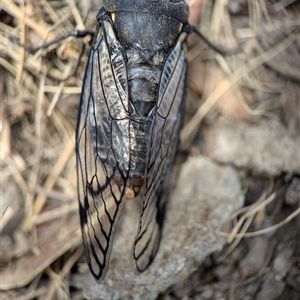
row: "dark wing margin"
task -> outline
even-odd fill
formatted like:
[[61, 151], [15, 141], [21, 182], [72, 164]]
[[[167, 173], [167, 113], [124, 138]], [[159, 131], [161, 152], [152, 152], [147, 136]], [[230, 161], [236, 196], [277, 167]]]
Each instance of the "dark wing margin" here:
[[179, 136], [179, 131], [182, 123], [183, 105], [185, 93], [186, 71], [186, 64], [184, 42], [187, 34], [182, 31], [175, 46], [169, 55], [165, 62], [160, 80], [158, 100], [150, 135], [150, 139], [146, 166], [147, 166], [145, 177], [145, 192], [143, 198], [143, 202], [138, 230], [134, 243], [132, 252], [133, 260], [138, 271], [142, 272], [151, 264], [155, 257], [159, 247], [165, 215], [165, 210], [167, 202], [167, 196], [166, 192], [168, 183], [170, 169], [174, 160], [177, 148]]
[[121, 179], [125, 187], [128, 176], [129, 164], [129, 159], [128, 155], [120, 161], [120, 156], [124, 156], [122, 151], [130, 142], [128, 111], [128, 97], [127, 76], [124, 56], [120, 45], [116, 37], [111, 24], [105, 17], [99, 23], [90, 53], [83, 84], [77, 127], [76, 144], [79, 209], [83, 240], [87, 261], [92, 274], [98, 282], [102, 280], [106, 273], [111, 252], [114, 234], [125, 203], [124, 194], [124, 189], [119, 187]]

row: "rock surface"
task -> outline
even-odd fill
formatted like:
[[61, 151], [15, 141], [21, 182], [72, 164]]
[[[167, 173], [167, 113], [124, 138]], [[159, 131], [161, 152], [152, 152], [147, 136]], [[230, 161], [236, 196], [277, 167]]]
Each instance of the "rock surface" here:
[[224, 163], [229, 163], [239, 167], [253, 170], [253, 173], [272, 175], [279, 175], [283, 172], [300, 174], [300, 162], [299, 157], [300, 137], [299, 133], [295, 135], [290, 134], [287, 128], [274, 119], [264, 120], [260, 120], [254, 123], [248, 123], [244, 121], [228, 121], [221, 119], [206, 131], [205, 136], [205, 154], [212, 158]]
[[96, 284], [89, 272], [73, 277], [73, 283], [78, 287], [83, 288], [85, 296], [90, 299], [143, 299], [147, 300], [154, 299], [162, 292], [166, 291], [169, 287], [180, 282], [191, 274], [201, 263], [206, 256], [222, 248], [227, 241], [216, 233], [227, 223], [228, 225], [232, 213], [243, 205], [244, 198], [238, 175], [232, 167], [218, 165], [209, 159], [200, 156], [189, 158], [183, 165], [175, 188], [171, 194], [163, 236], [160, 249], [154, 263], [143, 274], [135, 274], [130, 264], [130, 255], [139, 215], [139, 210], [136, 201], [128, 201], [123, 217], [119, 225], [120, 229], [116, 236], [108, 272], [105, 281], [100, 285]]

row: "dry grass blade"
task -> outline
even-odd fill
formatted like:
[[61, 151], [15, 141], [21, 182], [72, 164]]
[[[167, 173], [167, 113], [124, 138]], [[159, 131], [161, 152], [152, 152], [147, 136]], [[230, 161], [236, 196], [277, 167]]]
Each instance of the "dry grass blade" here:
[[237, 233], [244, 222], [244, 221], [250, 217], [254, 216], [257, 213], [263, 209], [275, 199], [276, 194], [274, 192], [273, 194], [269, 196], [266, 200], [262, 202], [258, 202], [258, 203], [256, 206], [252, 208], [240, 218], [238, 222], [234, 227], [231, 232], [231, 233], [228, 238], [228, 241], [230, 244], [237, 235]]
[[[237, 238], [246, 237], [253, 237], [269, 233], [277, 230], [281, 227], [285, 225], [291, 221], [299, 215], [300, 215], [300, 208], [298, 208], [285, 219], [277, 224], [264, 229], [253, 232], [249, 232], [241, 234], [236, 233], [234, 237]], [[220, 232], [220, 236], [229, 237], [231, 234]]]
[[9, 155], [7, 156], [6, 156], [4, 160], [3, 160], [7, 166], [11, 169], [11, 172], [16, 182], [17, 182], [24, 197], [29, 193], [28, 187], [25, 180], [20, 172], [25, 171], [19, 167], [14, 158], [16, 158]]
[[77, 24], [77, 28], [81, 30], [85, 29], [85, 27], [79, 12], [77, 7], [74, 1], [75, 0], [68, 0], [68, 3], [71, 9], [73, 15], [75, 19]]
[[[246, 63], [242, 66], [236, 70], [222, 83], [218, 86], [199, 108], [196, 113], [188, 123], [184, 127], [182, 131], [180, 136], [181, 144], [181, 149], [186, 149], [190, 145], [191, 141], [195, 135], [200, 124], [204, 117], [211, 109], [219, 99], [222, 95], [225, 92], [236, 83], [245, 75], [249, 73], [267, 61], [271, 59], [284, 50], [297, 40], [299, 37], [299, 33], [292, 33], [289, 37], [285, 39], [272, 48], [251, 59], [248, 63]], [[258, 112], [252, 112], [253, 115]]]
[[[12, 14], [20, 23], [25, 23], [25, 25], [31, 28], [36, 32], [43, 38], [46, 38], [47, 26], [44, 24], [38, 24], [33, 20], [30, 18], [26, 16], [24, 18], [24, 11], [16, 5], [13, 1], [9, 0], [2, 0], [2, 8]], [[24, 19], [24, 22], [21, 21]]]
[[36, 218], [34, 224], [37, 225], [51, 221], [68, 215], [72, 213], [77, 213], [78, 209], [78, 205], [77, 202], [73, 201], [70, 205], [65, 205], [61, 208], [52, 210], [45, 212], [40, 213]]
[[[42, 1], [33, 5], [27, 2], [23, 5], [17, 6], [15, 2], [10, 0], [2, 0], [1, 5], [5, 19], [1, 26], [1, 51], [0, 64], [4, 74], [2, 78], [3, 106], [1, 101], [1, 111], [7, 115], [8, 126], [11, 131], [10, 138], [5, 140], [7, 145], [1, 153], [1, 166], [5, 175], [4, 180], [11, 181], [19, 188], [22, 196], [15, 195], [23, 209], [20, 223], [4, 234], [15, 234], [16, 238], [12, 242], [11, 249], [7, 245], [3, 249], [3, 260], [1, 256], [0, 290], [18, 289], [32, 283], [23, 290], [17, 291], [21, 299], [29, 299], [39, 296], [43, 298], [46, 292], [39, 278], [51, 264], [81, 241], [75, 195], [75, 162], [74, 158], [76, 107], [70, 112], [70, 105], [78, 105], [84, 62], [79, 65], [79, 75], [70, 76], [79, 56], [79, 47], [70, 46], [64, 48], [63, 54], [53, 51], [49, 54], [44, 51], [32, 55], [11, 41], [10, 35], [16, 35], [22, 44], [35, 45], [54, 38], [62, 33], [53, 32], [54, 28], [58, 31], [69, 31], [61, 28], [72, 23], [68, 18], [73, 15], [70, 11], [72, 5]], [[11, 203], [6, 208], [1, 230], [7, 230], [14, 218], [15, 210]], [[72, 102], [63, 103], [57, 100], [65, 93], [69, 95], [77, 95]], [[76, 22], [80, 22], [79, 14], [77, 9]], [[42, 191], [37, 190], [36, 186], [41, 186]], [[25, 165], [20, 169], [20, 161]], [[59, 196], [64, 195], [64, 202]], [[0, 141], [4, 141], [5, 136]]]
[[[248, 229], [252, 222], [255, 216], [255, 214], [251, 214], [246, 220], [242, 226], [242, 227], [239, 234], [234, 233], [234, 239], [232, 242], [232, 237], [228, 236], [228, 241], [231, 241], [231, 243], [227, 250], [220, 256], [217, 258], [217, 262], [219, 263], [225, 260], [225, 259], [237, 246], [240, 242], [244, 236], [244, 235]], [[222, 233], [218, 233], [221, 235], [222, 235]], [[232, 233], [231, 234], [232, 236]]]
[[[63, 87], [61, 91], [62, 94], [73, 94], [71, 95], [78, 94], [78, 96], [81, 92], [81, 87], [77, 87], [75, 86], [73, 87]], [[47, 93], [60, 93], [60, 87], [56, 86], [45, 85], [44, 88], [44, 92]]]
[[44, 299], [46, 300], [50, 300], [53, 299], [55, 292], [57, 288], [62, 282], [63, 278], [68, 274], [73, 266], [78, 260], [82, 255], [84, 251], [83, 246], [82, 246], [78, 248], [69, 259], [60, 272], [57, 279], [54, 281], [52, 283], [48, 289], [48, 291]]
[[[46, 181], [45, 182], [44, 187], [45, 189], [49, 189], [53, 188], [54, 185], [59, 176], [64, 169], [74, 151], [75, 145], [75, 134], [73, 134], [73, 135], [69, 142], [66, 146], [64, 151], [63, 152], [60, 156], [57, 162], [53, 168]], [[34, 223], [34, 221], [37, 216], [41, 211], [43, 207], [45, 204], [47, 197], [44, 195], [39, 195], [36, 199], [31, 212], [27, 217], [24, 222], [23, 226], [23, 230], [27, 231], [31, 229]]]
[[[52, 30], [51, 29], [46, 23], [42, 23], [42, 21], [37, 22], [35, 21], [31, 18], [25, 15], [24, 17], [24, 11], [16, 5], [13, 1], [9, 0], [2, 0], [2, 8], [8, 12], [22, 24], [24, 24], [30, 28], [39, 35], [42, 40], [47, 41], [53, 40], [59, 36], [55, 34], [48, 31]], [[66, 55], [70, 57], [70, 58], [77, 59], [78, 57], [78, 53], [71, 48], [66, 48]]]
[[[62, 92], [65, 85], [65, 82], [63, 81], [61, 82], [60, 82], [55, 93], [53, 97], [46, 113], [47, 116], [49, 116], [51, 115], [54, 108], [58, 100], [61, 95]], [[64, 72], [62, 76], [65, 78], [66, 78], [71, 74], [72, 68], [72, 64], [68, 64], [70, 65], [67, 65]]]
[[43, 288], [39, 288], [35, 290], [29, 292], [25, 295], [18, 297], [17, 297], [13, 300], [30, 300], [35, 299], [35, 298], [44, 296], [46, 294], [47, 290], [45, 287], [41, 287]]
[[[251, 206], [242, 208], [235, 213], [231, 218], [235, 218], [239, 215], [243, 213], [237, 223], [233, 227], [230, 234], [226, 235], [227, 239], [230, 244], [229, 248], [217, 259], [218, 262], [222, 262], [236, 247], [243, 237], [247, 234], [246, 232], [250, 226], [256, 215], [261, 212], [264, 213], [266, 206], [270, 204], [275, 198], [276, 194], [274, 193], [267, 198], [266, 197], [271, 191], [274, 183], [272, 179], [269, 184], [264, 191], [258, 200], [253, 204]], [[220, 236], [224, 236], [222, 232], [219, 232]]]
[[1, 207], [0, 229], [0, 234], [2, 233], [3, 229], [8, 223], [11, 219], [14, 213], [14, 211], [12, 207], [3, 208]]
[[[50, 234], [43, 243], [40, 247], [38, 254], [34, 255], [26, 256], [20, 259], [14, 267], [2, 270], [1, 269], [0, 276], [1, 280], [0, 285], [0, 290], [7, 290], [22, 287], [31, 282], [34, 278], [36, 276], [53, 263], [59, 257], [80, 242], [81, 238], [81, 234], [78, 225], [78, 217], [74, 216], [67, 222], [68, 226], [58, 234], [57, 231], [50, 232]], [[50, 229], [48, 225], [48, 230]]]

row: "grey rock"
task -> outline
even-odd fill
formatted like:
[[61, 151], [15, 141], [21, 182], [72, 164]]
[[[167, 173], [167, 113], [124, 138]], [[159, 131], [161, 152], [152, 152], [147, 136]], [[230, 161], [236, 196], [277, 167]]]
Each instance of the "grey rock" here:
[[264, 276], [263, 281], [264, 281], [260, 289], [257, 294], [256, 299], [257, 300], [264, 300], [268, 299], [269, 300], [282, 299], [280, 296], [282, 293], [284, 289], [285, 285], [283, 281], [277, 281], [273, 273], [268, 273]]
[[136, 231], [139, 215], [139, 211], [136, 200], [128, 201], [114, 244], [108, 272], [104, 281], [101, 285], [97, 284], [89, 273], [74, 276], [73, 282], [78, 288], [82, 288], [86, 297], [90, 299], [156, 299], [159, 293], [166, 291], [169, 287], [181, 282], [191, 274], [201, 263], [205, 257], [215, 251], [222, 249], [226, 242], [225, 238], [220, 237], [217, 232], [221, 230], [224, 224], [228, 224], [232, 213], [243, 205], [244, 197], [238, 175], [232, 167], [220, 166], [209, 159], [200, 156], [189, 158], [182, 166], [176, 187], [171, 194], [164, 231], [158, 255], [152, 265], [143, 274], [135, 274], [131, 266], [130, 259], [131, 249]]
[[[16, 182], [11, 178], [5, 178], [7, 179], [0, 183], [0, 199], [1, 203], [0, 212], [1, 219], [0, 230], [0, 235], [11, 235], [18, 227], [23, 218], [24, 214], [24, 203], [22, 195], [20, 188]], [[0, 174], [1, 177], [6, 177], [2, 175], [4, 174]]]
[[248, 277], [257, 274], [264, 264], [269, 251], [270, 251], [270, 241], [265, 237], [267, 236], [256, 236], [258, 237], [254, 237], [248, 242], [251, 246], [248, 253], [247, 254], [242, 260], [240, 264], [241, 271], [244, 277]]
[[[294, 205], [298, 203], [300, 207], [300, 179], [296, 177], [294, 177], [287, 190], [285, 198], [285, 202], [290, 205]], [[299, 158], [300, 156], [300, 147], [299, 149]]]
[[204, 151], [208, 156], [217, 160], [223, 163], [229, 163], [242, 168], [250, 169], [256, 174], [278, 175], [285, 172], [300, 174], [300, 162], [299, 157], [300, 135], [290, 135], [288, 129], [283, 126], [280, 122], [274, 119], [260, 120], [254, 123], [243, 121], [228, 121], [222, 119], [211, 126], [205, 133], [205, 147]]
[[291, 268], [293, 263], [291, 259], [291, 258], [293, 254], [293, 249], [285, 248], [287, 249], [282, 249], [282, 250], [275, 258], [273, 262], [273, 269], [275, 272], [275, 273], [280, 275], [280, 277], [284, 277], [288, 273]]

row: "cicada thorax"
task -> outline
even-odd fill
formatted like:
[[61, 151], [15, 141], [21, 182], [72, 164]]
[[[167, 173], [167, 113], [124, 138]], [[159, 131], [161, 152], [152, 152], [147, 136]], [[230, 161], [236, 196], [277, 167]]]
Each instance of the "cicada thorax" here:
[[130, 122], [130, 140], [128, 151], [128, 155], [130, 158], [128, 178], [125, 182], [120, 175], [118, 184], [122, 190], [125, 183], [125, 198], [130, 199], [136, 197], [141, 189], [144, 181], [147, 156], [149, 145], [151, 127], [157, 104], [158, 98], [158, 93], [162, 68], [167, 56], [176, 42], [182, 27], [182, 23], [178, 20], [163, 14], [140, 10], [136, 11], [120, 11], [116, 8], [113, 13], [109, 13], [114, 29], [117, 38], [123, 48], [126, 59], [126, 63], [128, 90], [129, 105], [128, 109]]

